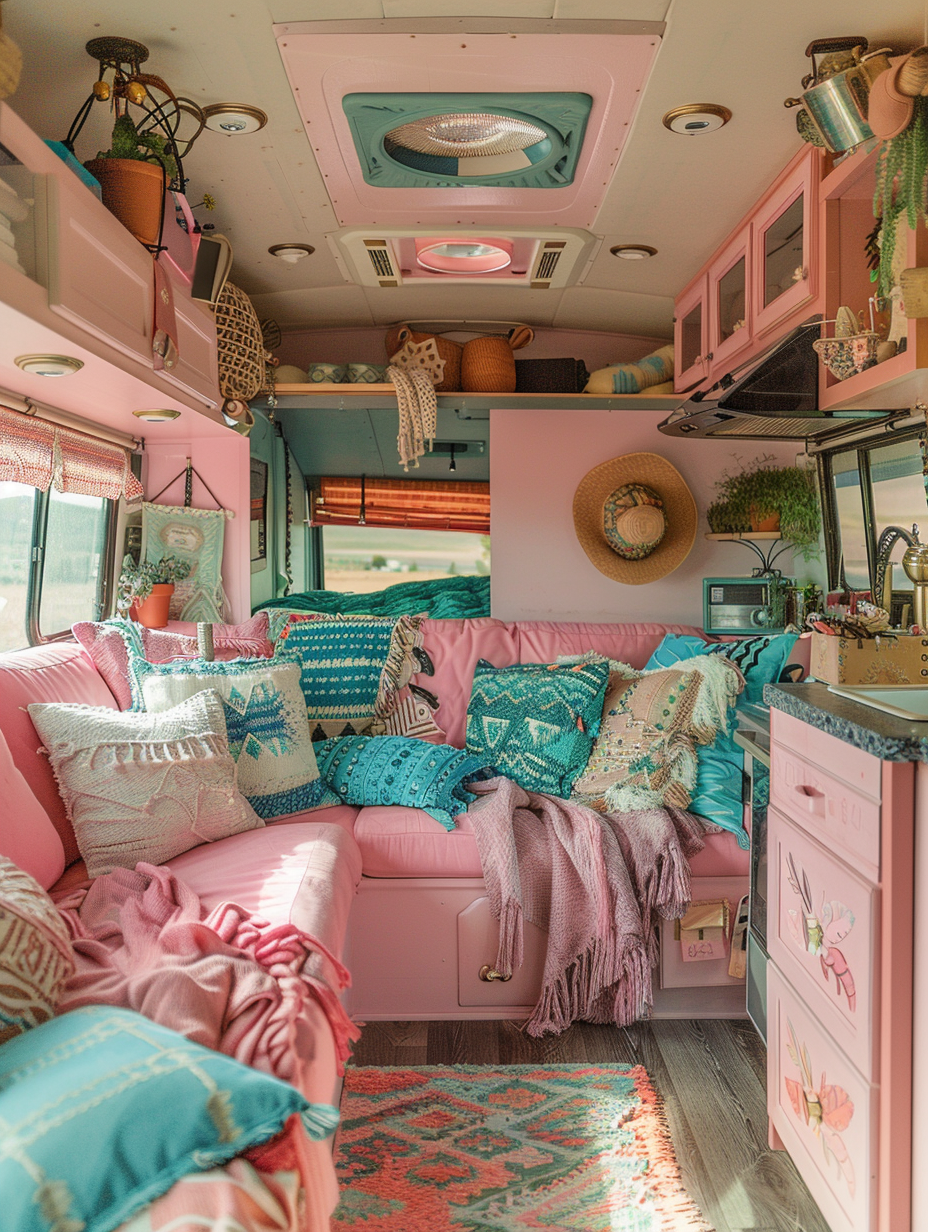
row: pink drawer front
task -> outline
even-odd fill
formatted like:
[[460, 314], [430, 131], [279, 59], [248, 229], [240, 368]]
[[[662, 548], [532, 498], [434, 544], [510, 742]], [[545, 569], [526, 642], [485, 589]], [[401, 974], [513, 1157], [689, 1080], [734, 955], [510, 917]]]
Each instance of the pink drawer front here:
[[876, 800], [880, 800], [881, 764], [878, 758], [780, 711], [771, 710], [771, 735], [774, 743], [798, 754], [825, 772], [858, 791]]
[[[771, 751], [770, 801], [800, 828], [847, 859], [852, 866], [875, 882], [879, 880], [880, 860], [880, 811], [878, 781], [876, 797], [864, 794], [847, 784], [847, 776], [836, 777], [814, 759], [815, 750], [810, 748], [807, 759], [775, 742]], [[847, 752], [849, 768], [856, 756], [870, 757], [846, 744], [842, 746]], [[822, 735], [805, 726], [812, 735]]]
[[878, 1081], [879, 890], [855, 874], [846, 864], [791, 823], [774, 807], [768, 812], [768, 940], [771, 957], [794, 984], [832, 1039], [839, 1044], [866, 1078]]
[[499, 926], [492, 913], [488, 898], [482, 896], [459, 913], [457, 921], [458, 953], [458, 981], [459, 1003], [462, 1007], [493, 1006], [533, 1006], [539, 998], [548, 939], [547, 933], [528, 921], [524, 922], [524, 960], [522, 966], [514, 971], [509, 981], [487, 980], [480, 977], [481, 968], [495, 966], [499, 943]]
[[768, 1108], [775, 1128], [833, 1232], [876, 1232], [877, 1171], [877, 1089], [867, 1082], [836, 1044], [772, 962], [768, 966]]

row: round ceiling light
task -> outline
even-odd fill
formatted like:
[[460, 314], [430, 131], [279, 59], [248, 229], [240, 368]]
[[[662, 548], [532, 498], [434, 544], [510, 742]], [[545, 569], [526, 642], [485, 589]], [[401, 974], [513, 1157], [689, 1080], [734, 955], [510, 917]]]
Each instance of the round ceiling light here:
[[146, 408], [132, 411], [132, 415], [146, 422], [166, 422], [174, 420], [180, 416], [181, 412], [177, 410], [168, 408]]
[[696, 135], [718, 130], [731, 120], [732, 112], [724, 105], [709, 103], [682, 105], [667, 112], [662, 119], [664, 126], [676, 133], [687, 135]]
[[512, 262], [512, 245], [508, 241], [481, 239], [444, 239], [440, 240], [416, 240], [416, 261], [422, 268], [438, 273], [481, 274], [495, 272], [507, 268]]
[[267, 124], [268, 118], [265, 112], [251, 105], [227, 102], [214, 104], [203, 109], [206, 128], [231, 136], [256, 132]]
[[274, 245], [267, 249], [270, 254], [289, 264], [295, 264], [305, 257], [313, 254], [315, 250], [313, 246], [301, 243], [287, 243]]
[[15, 358], [14, 363], [22, 370], [28, 373], [45, 377], [60, 377], [72, 374], [80, 370], [84, 366], [83, 362], [73, 357], [67, 356], [44, 354], [27, 354]]
[[627, 260], [635, 261], [647, 259], [657, 254], [657, 249], [649, 245], [629, 244], [623, 244], [614, 246], [610, 248], [610, 253], [614, 256]]
[[386, 133], [385, 142], [401, 148], [423, 154], [456, 158], [497, 156], [524, 150], [546, 139], [547, 133], [540, 126], [518, 118], [488, 113], [462, 113], [458, 114], [439, 114], [402, 125]]

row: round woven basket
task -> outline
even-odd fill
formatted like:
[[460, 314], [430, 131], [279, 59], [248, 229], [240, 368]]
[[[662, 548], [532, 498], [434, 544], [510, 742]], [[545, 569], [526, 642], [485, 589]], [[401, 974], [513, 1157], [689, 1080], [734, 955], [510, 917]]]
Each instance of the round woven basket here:
[[86, 169], [100, 182], [103, 203], [109, 209], [140, 243], [149, 246], [158, 245], [164, 190], [164, 175], [161, 164], [131, 159], [96, 159], [85, 163]]
[[511, 393], [516, 390], [516, 373], [514, 356], [509, 339], [504, 336], [488, 336], [471, 339], [465, 344], [461, 359], [461, 389], [468, 392]]
[[262, 332], [256, 313], [247, 295], [235, 285], [227, 281], [215, 307], [218, 349], [219, 385], [223, 398], [247, 402], [256, 396], [266, 384], [266, 373]]

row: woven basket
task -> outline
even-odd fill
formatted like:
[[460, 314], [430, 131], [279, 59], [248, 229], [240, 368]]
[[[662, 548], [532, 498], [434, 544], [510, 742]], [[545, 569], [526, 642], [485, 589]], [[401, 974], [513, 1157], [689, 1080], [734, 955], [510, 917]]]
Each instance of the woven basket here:
[[462, 348], [460, 343], [446, 338], [441, 335], [414, 331], [406, 323], [389, 328], [385, 341], [386, 354], [389, 360], [406, 342], [419, 343], [434, 337], [438, 354], [445, 362], [442, 380], [436, 387], [436, 392], [455, 392], [461, 390], [461, 362]]
[[165, 187], [163, 169], [158, 163], [129, 159], [94, 159], [85, 164], [87, 169], [100, 183], [103, 203], [140, 243], [152, 247], [158, 244]]
[[0, 98], [7, 97], [15, 92], [19, 83], [22, 66], [22, 55], [18, 46], [6, 35], [2, 33], [2, 11], [0, 11]]
[[464, 346], [461, 363], [461, 389], [468, 392], [511, 393], [516, 390], [516, 371], [512, 348], [506, 336], [488, 336], [471, 339]]
[[215, 306], [218, 347], [219, 385], [223, 398], [248, 402], [265, 386], [266, 374], [262, 332], [256, 313], [247, 295], [228, 280]]

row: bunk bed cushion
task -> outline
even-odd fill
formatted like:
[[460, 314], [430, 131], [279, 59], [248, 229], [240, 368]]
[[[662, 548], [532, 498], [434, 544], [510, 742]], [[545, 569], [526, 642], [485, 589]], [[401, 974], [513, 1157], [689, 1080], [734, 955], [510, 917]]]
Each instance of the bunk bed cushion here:
[[466, 619], [425, 620], [422, 625], [423, 647], [434, 665], [434, 675], [417, 681], [435, 694], [440, 705], [435, 719], [445, 732], [445, 741], [458, 748], [464, 748], [466, 712], [471, 693], [476, 663], [482, 658], [498, 668], [519, 663], [518, 637], [514, 626], [490, 617]]
[[624, 624], [546, 621], [517, 622], [514, 626], [518, 639], [520, 663], [549, 662], [560, 656], [582, 655], [591, 650], [640, 670], [646, 666], [648, 659], [669, 633], [695, 635], [702, 643], [706, 640], [699, 629], [691, 626], [645, 622]]
[[364, 875], [377, 878], [480, 878], [483, 874], [472, 823], [464, 811], [455, 818], [455, 828], [449, 832], [424, 810], [393, 806], [370, 806], [361, 809], [355, 822], [354, 835], [362, 857]]
[[42, 744], [26, 708], [30, 703], [53, 702], [83, 703], [116, 711], [119, 707], [104, 680], [79, 645], [72, 643], [50, 643], [19, 651], [0, 654], [0, 728], [16, 765], [60, 836], [65, 851], [65, 861], [68, 865], [79, 857], [77, 841], [48, 758], [42, 751]]

